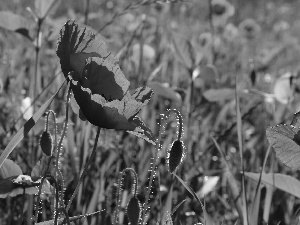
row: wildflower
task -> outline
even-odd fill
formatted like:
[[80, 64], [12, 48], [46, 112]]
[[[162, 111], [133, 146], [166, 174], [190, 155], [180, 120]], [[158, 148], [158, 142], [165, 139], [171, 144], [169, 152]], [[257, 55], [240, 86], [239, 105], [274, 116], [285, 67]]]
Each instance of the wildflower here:
[[221, 39], [217, 36], [216, 36], [213, 38], [212, 34], [208, 32], [203, 32], [205, 33], [201, 33], [198, 38], [198, 42], [202, 48], [210, 48], [213, 43], [215, 49], [219, 48], [219, 47], [221, 43]]
[[237, 39], [235, 38], [237, 38], [239, 33], [238, 29], [234, 24], [230, 23], [229, 23], [225, 26], [224, 32], [223, 34], [225, 38], [229, 41], [233, 41]]
[[21, 105], [20, 109], [23, 114], [23, 118], [26, 120], [28, 120], [32, 117], [33, 113], [33, 107], [31, 105], [31, 101], [30, 97], [27, 97], [23, 99]]
[[95, 34], [86, 28], [78, 29], [78, 25], [73, 21], [68, 21], [61, 30], [57, 48], [57, 54], [60, 59], [61, 67], [65, 77], [71, 81], [70, 85], [76, 101], [82, 113], [87, 120], [94, 125], [102, 128], [111, 129], [132, 131], [136, 135], [145, 139], [153, 144], [156, 140], [153, 136], [151, 130], [145, 126], [143, 122], [136, 116], [143, 107], [150, 101], [153, 91], [147, 87], [140, 87], [131, 95], [128, 90], [130, 82], [126, 79], [117, 62], [117, 58], [109, 51], [106, 44], [100, 36]]
[[212, 13], [212, 21], [214, 26], [224, 26], [227, 20], [234, 14], [235, 10], [234, 6], [225, 0], [212, 0], [211, 4], [212, 8], [211, 7]]
[[239, 28], [242, 34], [246, 39], [250, 40], [255, 38], [260, 31], [261, 29], [259, 25], [254, 19], [249, 18], [244, 20], [239, 24]]

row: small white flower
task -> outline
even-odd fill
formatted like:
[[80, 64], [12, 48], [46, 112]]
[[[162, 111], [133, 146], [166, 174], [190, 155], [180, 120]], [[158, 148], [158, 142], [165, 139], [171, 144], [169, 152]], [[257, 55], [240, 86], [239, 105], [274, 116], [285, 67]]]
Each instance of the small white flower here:
[[31, 105], [31, 101], [30, 97], [27, 97], [23, 99], [21, 105], [20, 109], [23, 114], [23, 118], [26, 120], [29, 120], [33, 115], [33, 107]]

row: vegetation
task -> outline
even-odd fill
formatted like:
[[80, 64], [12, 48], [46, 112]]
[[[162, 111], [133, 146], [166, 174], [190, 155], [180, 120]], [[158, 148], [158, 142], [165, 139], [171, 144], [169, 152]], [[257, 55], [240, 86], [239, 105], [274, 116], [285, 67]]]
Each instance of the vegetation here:
[[298, 171], [300, 167], [299, 70], [298, 62], [300, 58], [298, 2], [293, 0], [286, 1], [174, 0], [104, 0], [66, 1], [54, 0], [2, 1], [0, 9], [0, 197], [0, 225], [17, 224], [92, 224], [160, 224], [164, 225], [179, 224], [229, 224], [300, 224], [299, 215], [300, 182]]

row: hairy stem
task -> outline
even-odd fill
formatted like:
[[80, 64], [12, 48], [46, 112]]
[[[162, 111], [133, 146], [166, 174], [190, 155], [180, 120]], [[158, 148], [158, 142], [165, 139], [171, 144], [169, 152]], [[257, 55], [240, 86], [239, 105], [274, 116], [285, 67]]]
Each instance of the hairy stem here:
[[154, 178], [156, 163], [158, 155], [158, 153], [161, 148], [162, 144], [161, 145], [162, 133], [162, 127], [164, 132], [164, 117], [165, 119], [164, 115], [160, 115], [161, 119], [162, 123], [161, 121], [160, 128], [159, 137], [157, 141], [155, 151], [155, 155], [153, 159], [153, 163], [152, 165], [151, 172], [148, 189], [147, 190], [146, 199], [144, 205], [144, 207], [142, 213], [142, 224], [144, 224], [145, 218], [148, 208], [148, 204], [151, 190], [152, 184]]

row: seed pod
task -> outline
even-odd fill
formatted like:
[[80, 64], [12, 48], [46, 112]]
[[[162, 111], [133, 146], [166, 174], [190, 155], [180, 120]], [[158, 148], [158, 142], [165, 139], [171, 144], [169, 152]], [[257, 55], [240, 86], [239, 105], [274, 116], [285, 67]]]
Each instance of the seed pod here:
[[52, 155], [53, 145], [52, 139], [51, 135], [49, 131], [44, 131], [41, 136], [40, 139], [40, 145], [43, 152], [45, 154], [48, 156], [51, 156]]
[[140, 203], [136, 196], [135, 196], [130, 199], [130, 200], [127, 207], [127, 215], [129, 220], [131, 224], [132, 225], [138, 225], [138, 224], [140, 217], [141, 208]]
[[256, 71], [253, 69], [250, 74], [250, 78], [251, 80], [252, 86], [254, 86], [256, 82], [256, 76], [257, 78], [256, 73]]
[[180, 164], [183, 157], [183, 145], [182, 141], [178, 140], [177, 140], [173, 142], [171, 149], [169, 153], [168, 163], [170, 172], [173, 173], [175, 170], [179, 165]]

